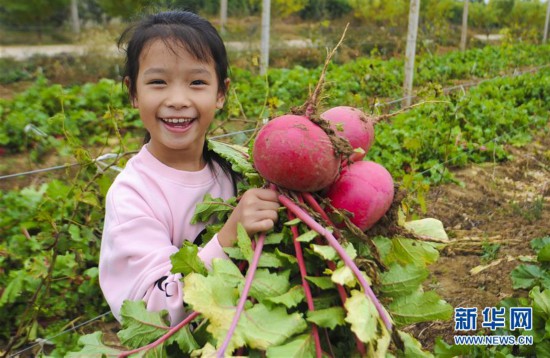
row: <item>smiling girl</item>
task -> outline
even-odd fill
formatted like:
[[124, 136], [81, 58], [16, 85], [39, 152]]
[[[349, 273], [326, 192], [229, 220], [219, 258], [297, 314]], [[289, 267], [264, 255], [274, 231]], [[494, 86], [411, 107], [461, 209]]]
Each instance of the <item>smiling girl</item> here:
[[[154, 311], [167, 310], [173, 326], [185, 317], [184, 307], [185, 293], [180, 274], [172, 274], [170, 256], [178, 251], [184, 241], [194, 242], [204, 229], [205, 223], [190, 224], [196, 206], [206, 194], [226, 199], [236, 195], [236, 176], [227, 162], [206, 147], [206, 135], [217, 111], [223, 107], [230, 82], [228, 75], [228, 62], [224, 44], [214, 27], [206, 20], [192, 13], [183, 11], [170, 11], [149, 16], [123, 33], [119, 44], [127, 43], [124, 82], [128, 89], [132, 106], [137, 108], [147, 132], [145, 143], [137, 155], [129, 160], [125, 168], [116, 178], [107, 195], [105, 219], [99, 265], [100, 286], [116, 318], [120, 320], [120, 309], [124, 300], [146, 300], [148, 309]], [[249, 235], [271, 229], [277, 219], [278, 200], [275, 192], [268, 189], [250, 189], [243, 194], [238, 204], [222, 228], [199, 252], [200, 258], [208, 268], [214, 258], [228, 258], [222, 248], [233, 245], [236, 240], [237, 223], [241, 223]]]

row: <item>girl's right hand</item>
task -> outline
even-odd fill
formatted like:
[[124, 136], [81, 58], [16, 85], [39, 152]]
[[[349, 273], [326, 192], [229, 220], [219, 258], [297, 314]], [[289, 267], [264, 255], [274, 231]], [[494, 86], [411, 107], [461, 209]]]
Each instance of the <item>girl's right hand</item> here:
[[247, 190], [242, 196], [237, 206], [229, 217], [227, 221], [218, 234], [218, 240], [221, 246], [226, 247], [232, 246], [237, 238], [237, 225], [239, 222], [250, 236], [260, 232], [264, 232], [272, 229], [278, 218], [277, 211], [280, 205], [276, 191], [269, 189], [262, 189], [256, 188]]

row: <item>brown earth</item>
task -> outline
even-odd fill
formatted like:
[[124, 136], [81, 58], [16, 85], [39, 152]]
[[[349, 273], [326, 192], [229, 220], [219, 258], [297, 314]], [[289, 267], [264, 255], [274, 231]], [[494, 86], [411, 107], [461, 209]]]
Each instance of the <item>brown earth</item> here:
[[[530, 247], [530, 240], [550, 235], [550, 136], [546, 135], [522, 148], [509, 147], [509, 151], [514, 157], [505, 163], [489, 163], [474, 165], [454, 171], [455, 176], [463, 185], [447, 184], [432, 188], [428, 196], [426, 217], [434, 217], [442, 221], [451, 240], [450, 244], [441, 252], [440, 259], [430, 267], [431, 275], [427, 289], [435, 289], [452, 307], [477, 307], [479, 313], [483, 308], [495, 306], [502, 299], [527, 295], [526, 291], [512, 289], [510, 273], [520, 263], [534, 254]], [[442, 337], [448, 344], [452, 342], [454, 320], [446, 322], [430, 322], [406, 328], [421, 341], [424, 347], [431, 350], [436, 337]], [[475, 275], [471, 270], [482, 265], [491, 265]]]

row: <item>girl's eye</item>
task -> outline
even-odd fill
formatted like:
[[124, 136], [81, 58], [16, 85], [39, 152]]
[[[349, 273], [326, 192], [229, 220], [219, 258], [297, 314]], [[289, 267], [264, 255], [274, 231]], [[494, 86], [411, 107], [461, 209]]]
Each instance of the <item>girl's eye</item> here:
[[148, 82], [149, 84], [154, 85], [160, 85], [165, 84], [165, 81], [163, 80], [158, 79], [156, 80], [152, 80]]
[[206, 83], [205, 81], [201, 80], [195, 80], [193, 81], [192, 81], [191, 85], [197, 86], [201, 85], [205, 85]]

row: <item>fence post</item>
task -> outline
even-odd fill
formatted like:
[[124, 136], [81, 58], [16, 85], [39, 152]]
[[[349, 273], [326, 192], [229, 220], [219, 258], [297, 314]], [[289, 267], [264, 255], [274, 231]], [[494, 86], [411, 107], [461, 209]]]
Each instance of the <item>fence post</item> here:
[[550, 0], [547, 0], [548, 3], [547, 8], [545, 24], [543, 38], [543, 43], [546, 43], [548, 36], [548, 31], [550, 19]]
[[460, 45], [460, 49], [461, 51], [465, 51], [467, 42], [467, 38], [468, 18], [468, 10], [469, 0], [464, 0], [463, 14], [462, 21], [462, 28]]
[[220, 31], [222, 35], [226, 35], [226, 28], [228, 7], [228, 0], [221, 0], [220, 9]]
[[409, 20], [408, 29], [405, 65], [404, 94], [404, 102], [405, 106], [410, 106], [412, 99], [412, 93], [415, 57], [416, 43], [420, 5], [420, 0], [410, 0]]
[[71, 0], [70, 4], [71, 24], [72, 30], [74, 34], [80, 34], [80, 22], [78, 10], [78, 0]]
[[269, 53], [270, 31], [270, 16], [271, 0], [263, 0], [262, 5], [262, 12], [261, 48], [260, 71], [261, 76], [266, 74], [269, 64]]

